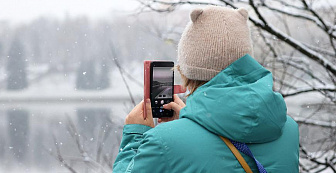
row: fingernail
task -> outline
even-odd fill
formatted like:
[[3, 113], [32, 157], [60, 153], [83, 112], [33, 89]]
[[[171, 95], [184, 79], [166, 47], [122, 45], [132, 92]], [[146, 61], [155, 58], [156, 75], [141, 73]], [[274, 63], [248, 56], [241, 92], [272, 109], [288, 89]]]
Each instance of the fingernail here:
[[150, 99], [146, 99], [146, 103], [150, 103]]
[[163, 107], [166, 107], [167, 105], [168, 104], [164, 104]]

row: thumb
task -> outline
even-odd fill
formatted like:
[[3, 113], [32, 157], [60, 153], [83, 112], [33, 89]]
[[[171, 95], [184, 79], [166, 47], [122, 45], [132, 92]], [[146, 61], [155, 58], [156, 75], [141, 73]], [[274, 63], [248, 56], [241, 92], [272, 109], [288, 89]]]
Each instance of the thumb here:
[[179, 112], [181, 108], [181, 106], [174, 102], [171, 102], [168, 104], [163, 105], [163, 108], [166, 109], [171, 110], [171, 109], [175, 111], [175, 112]]
[[144, 113], [146, 113], [145, 117], [147, 117], [144, 119], [149, 118], [153, 118], [152, 115], [152, 111], [150, 99], [146, 99], [145, 102], [146, 102], [145, 105], [146, 112]]

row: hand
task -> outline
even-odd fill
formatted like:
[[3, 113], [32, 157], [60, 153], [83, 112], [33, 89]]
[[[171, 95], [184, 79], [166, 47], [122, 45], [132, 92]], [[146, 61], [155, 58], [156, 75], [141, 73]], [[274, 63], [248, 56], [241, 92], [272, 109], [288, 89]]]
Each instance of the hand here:
[[178, 119], [179, 119], [179, 113], [182, 108], [185, 107], [185, 103], [175, 94], [174, 95], [174, 101], [169, 103], [170, 104], [167, 104], [163, 105], [163, 108], [166, 109], [171, 110], [171, 108], [174, 112], [174, 113], [173, 117], [169, 117], [159, 118], [158, 121], [159, 123], [164, 122], [172, 121]]
[[[126, 118], [125, 123], [126, 124], [140, 124], [152, 127], [154, 127], [154, 123], [151, 108], [151, 104], [149, 99], [147, 99], [146, 102], [146, 110], [147, 114], [146, 116], [142, 115], [144, 114], [144, 101], [142, 100], [139, 104], [135, 106], [131, 112], [130, 112]], [[147, 118], [144, 118], [145, 117]]]

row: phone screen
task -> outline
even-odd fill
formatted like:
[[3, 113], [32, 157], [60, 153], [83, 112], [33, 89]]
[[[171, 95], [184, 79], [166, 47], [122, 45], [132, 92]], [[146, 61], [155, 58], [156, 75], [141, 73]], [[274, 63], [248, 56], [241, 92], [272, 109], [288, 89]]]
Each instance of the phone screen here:
[[169, 103], [173, 101], [174, 77], [174, 72], [172, 69], [175, 63], [171, 62], [152, 62], [151, 65], [151, 89], [150, 96], [152, 108], [153, 117], [157, 118], [164, 117], [169, 117], [173, 116], [173, 112], [174, 111], [170, 110], [163, 109], [163, 105]]

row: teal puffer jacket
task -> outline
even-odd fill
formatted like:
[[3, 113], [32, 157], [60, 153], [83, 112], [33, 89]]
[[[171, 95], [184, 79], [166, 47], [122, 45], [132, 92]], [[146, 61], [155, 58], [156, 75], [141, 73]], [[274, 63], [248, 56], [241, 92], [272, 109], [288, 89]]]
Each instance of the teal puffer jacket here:
[[[142, 125], [133, 124], [124, 126], [123, 135], [119, 153], [114, 164], [113, 172], [175, 173], [222, 172], [244, 172], [239, 163], [226, 145], [218, 136], [223, 136], [233, 140], [246, 143], [256, 158], [269, 173], [293, 173], [298, 172], [299, 150], [299, 137], [298, 126], [293, 119], [286, 115], [286, 106], [281, 94], [272, 91], [273, 82], [271, 73], [264, 68], [248, 54], [236, 61], [194, 92], [187, 100], [186, 107], [180, 111], [180, 119], [159, 125], [154, 128]], [[254, 173], [258, 171], [253, 160], [246, 155], [242, 154]]]

